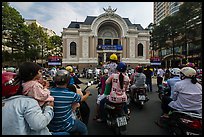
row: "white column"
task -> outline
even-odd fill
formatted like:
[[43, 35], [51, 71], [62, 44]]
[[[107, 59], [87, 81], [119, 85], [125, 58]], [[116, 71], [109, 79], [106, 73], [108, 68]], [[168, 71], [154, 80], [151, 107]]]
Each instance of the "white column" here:
[[104, 55], [104, 62], [106, 62], [106, 53], [102, 54]]

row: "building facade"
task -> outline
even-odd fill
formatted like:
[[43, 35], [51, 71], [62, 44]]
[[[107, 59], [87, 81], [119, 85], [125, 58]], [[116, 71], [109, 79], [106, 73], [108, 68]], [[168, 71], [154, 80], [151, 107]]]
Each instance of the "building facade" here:
[[[175, 57], [175, 64], [184, 64], [187, 62], [194, 62], [196, 65], [197, 66], [201, 67], [202, 65], [202, 57], [201, 52], [200, 52], [202, 47], [201, 40], [201, 32], [197, 32], [199, 33], [195, 36], [194, 41], [187, 41], [189, 42], [182, 44], [184, 45], [177, 45], [174, 47]], [[173, 15], [179, 11], [179, 7], [185, 2], [154, 2], [154, 25], [159, 25], [159, 22], [163, 19], [168, 16]], [[165, 48], [167, 47], [163, 47], [161, 50], [153, 51], [150, 53], [154, 52], [153, 56], [159, 56], [162, 62], [162, 66], [168, 67], [172, 66], [173, 54], [173, 48], [171, 47]], [[197, 30], [202, 24], [202, 22], [198, 16], [199, 15], [194, 15], [190, 21], [189, 19], [189, 22], [193, 22], [195, 19], [195, 24], [190, 24], [191, 28], [192, 27], [196, 26]], [[198, 11], [200, 10], [198, 9], [194, 9]], [[172, 43], [169, 44], [172, 45]]]
[[183, 2], [154, 2], [154, 24], [158, 25], [161, 20], [170, 15], [172, 15], [179, 11], [179, 6], [183, 4]]
[[63, 66], [70, 65], [76, 65], [80, 68], [89, 67], [94, 67], [108, 61], [110, 54], [114, 53], [118, 55], [119, 61], [123, 61], [129, 65], [134, 66], [137, 64], [145, 65], [150, 63], [148, 54], [149, 50], [150, 36], [148, 30], [143, 29], [140, 24], [132, 24], [128, 18], [123, 18], [114, 12], [118, 9], [112, 9], [110, 6], [106, 9], [104, 8], [105, 13], [98, 16], [87, 16], [84, 22], [73, 22], [73, 21], [69, 24], [68, 28], [63, 28], [62, 36], [63, 42], [63, 58], [62, 62]]
[[48, 36], [49, 37], [55, 36], [57, 34], [52, 30], [44, 27], [38, 22], [36, 21], [38, 20], [32, 19], [25, 19], [25, 20], [24, 24], [28, 25], [32, 25], [30, 24], [35, 23], [38, 27], [42, 27], [43, 30]]

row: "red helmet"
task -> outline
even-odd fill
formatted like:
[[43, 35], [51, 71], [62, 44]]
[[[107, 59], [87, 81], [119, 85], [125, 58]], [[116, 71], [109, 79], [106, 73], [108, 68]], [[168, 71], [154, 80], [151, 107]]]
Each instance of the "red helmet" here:
[[19, 84], [14, 84], [16, 83], [14, 79], [15, 78], [17, 74], [12, 72], [3, 72], [2, 75], [2, 97], [5, 97], [13, 95], [16, 93], [17, 93], [18, 87], [19, 89]]
[[142, 66], [136, 66], [136, 68], [135, 69], [137, 73], [139, 69], [140, 71], [142, 68]]

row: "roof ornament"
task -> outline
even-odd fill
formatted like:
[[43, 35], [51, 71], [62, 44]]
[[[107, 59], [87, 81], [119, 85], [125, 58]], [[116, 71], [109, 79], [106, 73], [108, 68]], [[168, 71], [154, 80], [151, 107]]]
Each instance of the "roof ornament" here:
[[107, 9], [103, 8], [103, 10], [107, 13], [112, 13], [116, 12], [117, 8], [116, 9], [112, 9], [110, 5]]
[[107, 9], [103, 8], [103, 9], [109, 17], [113, 16], [112, 17], [114, 16], [114, 12], [116, 12], [117, 8], [116, 9], [112, 9], [110, 5]]

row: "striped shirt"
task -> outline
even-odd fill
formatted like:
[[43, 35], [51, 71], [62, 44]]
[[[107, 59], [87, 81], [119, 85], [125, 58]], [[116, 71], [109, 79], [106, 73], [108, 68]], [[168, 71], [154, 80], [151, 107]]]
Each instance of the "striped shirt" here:
[[52, 88], [51, 90], [50, 88], [51, 94], [54, 98], [54, 116], [49, 125], [48, 126], [49, 130], [53, 132], [63, 131], [67, 131], [69, 132], [72, 128], [74, 124], [74, 120], [72, 117], [72, 103], [76, 102], [80, 102], [81, 100], [81, 96], [73, 92], [71, 92], [66, 88]]

